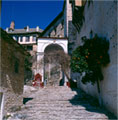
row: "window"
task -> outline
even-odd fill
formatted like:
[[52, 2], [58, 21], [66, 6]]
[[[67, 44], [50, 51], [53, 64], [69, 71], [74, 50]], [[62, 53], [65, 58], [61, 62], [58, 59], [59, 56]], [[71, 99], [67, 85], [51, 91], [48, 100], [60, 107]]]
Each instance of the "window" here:
[[20, 40], [20, 42], [23, 42], [23, 37], [21, 35]]
[[36, 36], [34, 36], [33, 39], [33, 41], [36, 41]]
[[55, 35], [56, 35], [57, 30], [56, 26], [54, 29]]
[[50, 37], [50, 33], [49, 32], [48, 37]]
[[16, 40], [18, 43], [18, 38], [20, 37], [16, 36]]
[[63, 29], [64, 25], [64, 19], [61, 23], [62, 27], [60, 28]]
[[27, 50], [30, 51], [34, 48], [31, 46], [27, 46]]
[[16, 38], [17, 37], [13, 36], [13, 39], [16, 40]]
[[15, 73], [19, 73], [19, 63], [18, 59], [15, 60], [14, 69]]
[[18, 41], [18, 36], [13, 36], [13, 39], [16, 41]]
[[29, 42], [29, 36], [24, 37], [27, 39], [24, 41]]

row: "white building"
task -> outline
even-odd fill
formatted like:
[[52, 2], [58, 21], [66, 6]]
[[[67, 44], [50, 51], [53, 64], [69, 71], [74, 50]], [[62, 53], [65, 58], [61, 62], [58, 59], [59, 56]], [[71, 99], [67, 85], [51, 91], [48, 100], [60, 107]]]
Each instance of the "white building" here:
[[10, 28], [6, 28], [6, 32], [12, 36], [14, 40], [15, 40], [19, 43], [23, 45], [28, 51], [30, 51], [31, 54], [34, 54], [31, 52], [36, 52], [37, 50], [37, 37], [39, 37], [43, 31], [43, 30], [38, 27], [38, 26], [35, 28], [29, 28], [29, 26], [28, 26], [23, 29], [15, 29], [15, 24], [13, 20], [10, 25]]

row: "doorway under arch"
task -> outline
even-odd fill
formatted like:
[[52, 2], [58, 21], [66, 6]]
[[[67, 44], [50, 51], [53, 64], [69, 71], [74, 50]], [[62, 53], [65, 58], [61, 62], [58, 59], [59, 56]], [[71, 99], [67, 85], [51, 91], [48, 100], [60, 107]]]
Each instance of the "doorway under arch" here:
[[64, 50], [60, 45], [56, 44], [51, 44], [47, 46], [44, 51], [44, 82], [46, 86], [51, 85], [55, 86], [64, 85], [64, 73], [62, 72], [60, 64], [58, 63], [54, 56], [55, 56], [57, 52], [63, 51], [64, 53]]

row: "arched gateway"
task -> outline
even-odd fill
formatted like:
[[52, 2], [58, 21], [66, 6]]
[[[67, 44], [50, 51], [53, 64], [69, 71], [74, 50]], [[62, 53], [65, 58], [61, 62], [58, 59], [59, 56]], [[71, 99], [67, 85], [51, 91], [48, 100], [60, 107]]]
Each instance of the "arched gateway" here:
[[[47, 53], [52, 52], [58, 50], [62, 50], [66, 53], [68, 53], [68, 40], [65, 38], [38, 38], [38, 42], [37, 40], [38, 45], [37, 48], [38, 46], [37, 51], [37, 68], [36, 72], [41, 74], [42, 76], [42, 82], [44, 82], [45, 86], [47, 82], [47, 78], [49, 82], [49, 79], [54, 79], [49, 76], [52, 74], [52, 71], [50, 71], [50, 65], [47, 66], [44, 62], [44, 54], [49, 54]], [[47, 75], [47, 70], [49, 70], [48, 73], [48, 78]], [[65, 82], [67, 81], [66, 77], [63, 78], [65, 78]], [[52, 66], [51, 64], [51, 69], [52, 67], [54, 68], [53, 64]], [[63, 77], [63, 72], [61, 76]], [[60, 72], [59, 74], [61, 74]], [[59, 77], [58, 78], [59, 80]]]

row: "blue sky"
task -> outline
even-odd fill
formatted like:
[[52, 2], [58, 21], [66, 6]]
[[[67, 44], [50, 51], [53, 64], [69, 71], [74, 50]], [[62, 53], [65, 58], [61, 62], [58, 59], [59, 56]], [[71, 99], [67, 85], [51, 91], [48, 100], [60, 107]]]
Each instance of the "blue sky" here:
[[10, 26], [11, 21], [15, 21], [15, 28], [23, 28], [28, 25], [29, 25], [30, 28], [36, 28], [34, 27], [38, 26], [43, 29], [45, 29], [52, 20], [62, 11], [63, 5], [63, 0], [59, 1], [54, 1], [55, 0], [51, 1], [4, 1], [2, 2], [1, 19], [1, 26], [4, 30], [5, 28]]

